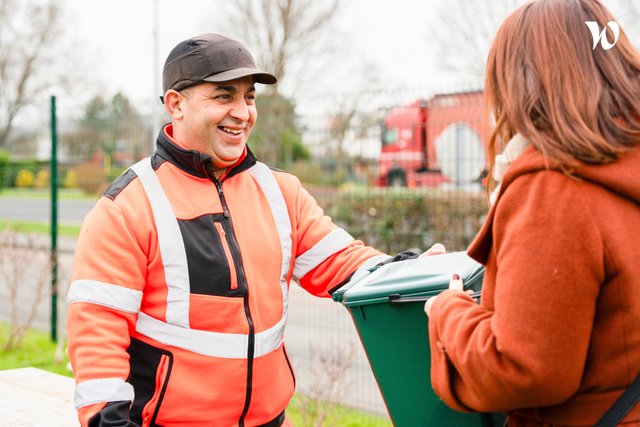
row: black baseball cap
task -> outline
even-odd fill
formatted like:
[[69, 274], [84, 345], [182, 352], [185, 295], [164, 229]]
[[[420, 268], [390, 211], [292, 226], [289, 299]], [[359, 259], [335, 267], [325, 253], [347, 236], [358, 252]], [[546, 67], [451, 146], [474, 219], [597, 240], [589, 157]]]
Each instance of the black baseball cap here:
[[163, 90], [165, 94], [169, 89], [181, 90], [204, 81], [213, 82], [223, 82], [247, 76], [253, 76], [255, 82], [269, 85], [277, 83], [277, 78], [273, 75], [257, 69], [254, 59], [246, 46], [237, 41], [221, 35], [212, 33], [206, 33], [183, 41], [173, 48], [166, 60], [163, 70]]

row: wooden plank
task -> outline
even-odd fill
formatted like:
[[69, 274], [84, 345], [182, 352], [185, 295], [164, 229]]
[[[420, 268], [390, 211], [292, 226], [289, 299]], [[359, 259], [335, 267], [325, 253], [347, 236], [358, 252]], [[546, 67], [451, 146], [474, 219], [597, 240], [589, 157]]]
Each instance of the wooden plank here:
[[17, 427], [63, 427], [78, 426], [77, 414], [73, 404], [74, 390], [74, 379], [35, 368], [20, 368], [0, 371], [0, 426]]

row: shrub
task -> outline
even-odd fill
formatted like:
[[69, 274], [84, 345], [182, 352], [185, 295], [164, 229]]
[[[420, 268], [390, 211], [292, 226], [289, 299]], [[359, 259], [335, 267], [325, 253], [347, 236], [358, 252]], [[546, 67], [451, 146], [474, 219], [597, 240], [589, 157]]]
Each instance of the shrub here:
[[123, 173], [128, 169], [125, 167], [111, 167], [107, 173], [106, 174], [106, 180], [110, 183], [114, 181], [116, 179]]
[[36, 173], [35, 178], [33, 185], [37, 188], [45, 188], [49, 187], [50, 179], [49, 175], [49, 171], [47, 170], [41, 169], [43, 170], [40, 170]]
[[31, 173], [34, 178], [38, 170], [46, 168], [50, 165], [48, 161], [38, 161], [34, 159], [24, 159], [22, 160], [11, 160], [8, 165], [7, 173], [5, 177], [5, 182], [9, 188], [10, 187], [17, 186], [17, 179], [18, 175], [21, 171], [25, 170]]
[[15, 179], [15, 186], [21, 188], [28, 188], [33, 186], [34, 182], [34, 173], [29, 170], [25, 169], [21, 169], [18, 173]]
[[336, 187], [345, 181], [346, 177], [346, 173], [343, 169], [338, 170], [335, 165], [322, 165], [317, 162], [311, 161], [297, 161], [287, 166], [286, 171], [298, 177], [305, 186], [311, 186], [315, 185]]
[[[18, 347], [33, 323], [41, 301], [47, 297], [49, 288], [50, 260], [46, 248], [38, 246], [36, 236], [17, 232], [4, 227], [0, 231], [0, 281], [6, 289], [6, 297], [3, 297], [3, 304], [6, 304], [9, 321], [8, 337], [1, 337], [2, 345], [1, 352], [6, 352]], [[25, 286], [25, 281], [31, 281], [32, 285]]]
[[87, 194], [94, 195], [99, 195], [106, 189], [108, 184], [106, 174], [103, 167], [90, 163], [86, 163], [76, 167], [77, 177], [77, 186]]
[[484, 194], [469, 193], [458, 191], [391, 189], [372, 189], [366, 187], [334, 192], [334, 197], [330, 198], [325, 194], [321, 195], [314, 194], [329, 215], [355, 238], [391, 255], [410, 248], [424, 251], [437, 242], [443, 243], [448, 251], [465, 250], [478, 231], [489, 208]]
[[78, 178], [77, 171], [74, 169], [68, 169], [65, 174], [62, 184], [63, 188], [78, 188]]

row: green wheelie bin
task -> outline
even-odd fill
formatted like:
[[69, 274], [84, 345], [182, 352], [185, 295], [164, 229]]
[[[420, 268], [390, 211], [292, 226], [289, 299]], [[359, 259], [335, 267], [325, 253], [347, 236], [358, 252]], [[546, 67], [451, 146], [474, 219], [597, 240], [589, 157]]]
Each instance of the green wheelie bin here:
[[460, 413], [449, 408], [435, 395], [430, 382], [430, 352], [428, 340], [428, 319], [424, 311], [425, 300], [446, 289], [453, 273], [458, 273], [463, 279], [465, 288], [479, 293], [485, 268], [463, 252], [455, 252], [446, 254], [429, 256], [387, 264], [372, 271], [363, 277], [353, 279], [350, 283], [333, 294], [333, 299], [343, 304], [350, 312], [392, 421], [396, 427], [445, 426], [466, 427], [503, 427], [505, 416], [500, 413]]

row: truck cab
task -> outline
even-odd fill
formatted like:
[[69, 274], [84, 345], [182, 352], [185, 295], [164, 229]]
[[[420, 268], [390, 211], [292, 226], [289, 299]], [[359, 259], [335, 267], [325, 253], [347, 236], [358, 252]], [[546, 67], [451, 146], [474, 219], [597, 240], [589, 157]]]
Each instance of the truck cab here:
[[382, 146], [378, 164], [377, 186], [439, 187], [450, 187], [459, 188], [473, 186], [480, 183], [486, 174], [486, 148], [490, 132], [483, 104], [483, 93], [478, 91], [435, 95], [427, 101], [417, 100], [406, 106], [394, 108], [385, 116], [382, 132]]
[[409, 105], [392, 109], [385, 117], [381, 134], [382, 138], [381, 151], [378, 164], [379, 169], [377, 184], [381, 186], [407, 186], [411, 177], [417, 171], [426, 169], [425, 156], [427, 102], [423, 100], [417, 100]]

